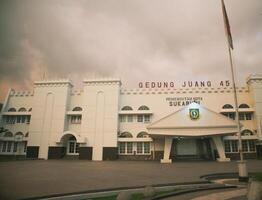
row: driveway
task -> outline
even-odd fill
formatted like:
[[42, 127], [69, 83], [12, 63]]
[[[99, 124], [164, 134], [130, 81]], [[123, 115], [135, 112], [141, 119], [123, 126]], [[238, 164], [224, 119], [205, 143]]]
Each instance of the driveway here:
[[[31, 160], [29, 161], [18, 161], [0, 162], [0, 199], [18, 199], [55, 194], [64, 193], [68, 193], [111, 188], [124, 187], [141, 186], [158, 184], [175, 183], [201, 181], [200, 176], [206, 174], [230, 172], [237, 172], [237, 165], [236, 161], [222, 163], [211, 161], [189, 162], [178, 162], [171, 164], [160, 164], [159, 162], [143, 161], [104, 161], [100, 162], [75, 160]], [[255, 172], [262, 171], [262, 160], [248, 160], [248, 168], [249, 172]]]

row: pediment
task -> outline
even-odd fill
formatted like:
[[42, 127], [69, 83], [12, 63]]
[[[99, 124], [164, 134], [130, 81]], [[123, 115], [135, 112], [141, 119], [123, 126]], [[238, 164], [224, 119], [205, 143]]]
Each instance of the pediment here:
[[[155, 129], [160, 133], [162, 129], [162, 133], [167, 132], [173, 132], [175, 136], [179, 133], [181, 135], [208, 135], [208, 133], [213, 134], [215, 133], [220, 134], [228, 133], [232, 134], [237, 132], [237, 123], [233, 120], [226, 117], [221, 114], [208, 109], [196, 103], [193, 103], [189, 105], [160, 119], [150, 124], [147, 128], [151, 134], [156, 134]], [[199, 117], [195, 119], [190, 117], [190, 109], [195, 109], [199, 112]]]

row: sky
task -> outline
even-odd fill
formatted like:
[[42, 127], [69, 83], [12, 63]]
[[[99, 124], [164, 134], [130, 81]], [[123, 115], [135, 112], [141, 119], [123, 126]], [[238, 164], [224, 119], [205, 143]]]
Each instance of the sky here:
[[[3, 102], [8, 89], [13, 88], [17, 90], [32, 90], [33, 81], [45, 79], [71, 79], [76, 87], [81, 87], [82, 79], [116, 77], [121, 78], [123, 87], [132, 88], [137, 88], [140, 81], [144, 81], [231, 80], [230, 69], [227, 44], [224, 27], [220, 0], [93, 0], [78, 1], [70, 0], [47, 0], [43, 1], [27, 0], [22, 1], [0, 0], [0, 102]], [[262, 74], [262, 0], [225, 0], [226, 7], [230, 23], [234, 45], [233, 56], [237, 82], [238, 85], [244, 85], [248, 74]]]

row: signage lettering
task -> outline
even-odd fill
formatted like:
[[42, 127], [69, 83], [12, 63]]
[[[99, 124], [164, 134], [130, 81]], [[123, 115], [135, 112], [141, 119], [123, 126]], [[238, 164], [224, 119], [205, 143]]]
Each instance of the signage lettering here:
[[169, 106], [186, 106], [194, 102], [199, 104], [203, 101], [203, 97], [167, 97], [166, 100], [168, 102]]
[[220, 81], [216, 83], [215, 83], [211, 81], [184, 81], [180, 84], [178, 84], [172, 81], [147, 82], [139, 82], [138, 84], [139, 88], [174, 88], [178, 86], [179, 88], [179, 86], [183, 88], [187, 87], [188, 88], [193, 88], [210, 87], [218, 86], [221, 87], [227, 87], [231, 85], [229, 80], [223, 80], [225, 81]]

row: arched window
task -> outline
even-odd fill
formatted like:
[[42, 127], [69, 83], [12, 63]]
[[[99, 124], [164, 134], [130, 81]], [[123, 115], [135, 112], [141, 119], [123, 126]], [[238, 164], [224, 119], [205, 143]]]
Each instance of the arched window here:
[[29, 108], [28, 111], [31, 112], [32, 110], [32, 108]]
[[252, 131], [248, 129], [246, 129], [241, 132], [241, 136], [249, 136], [254, 135]]
[[229, 104], [226, 104], [221, 108], [226, 109], [233, 109], [233, 106]]
[[24, 136], [22, 132], [18, 132], [14, 134], [16, 135], [14, 137], [16, 141], [22, 141], [22, 140]]
[[10, 108], [9, 107], [8, 112], [16, 112], [16, 109], [14, 108]]
[[5, 131], [4, 127], [0, 127], [0, 133], [5, 132]]
[[148, 110], [150, 109], [146, 106], [144, 105], [142, 106], [141, 106], [137, 109], [140, 110]]
[[4, 136], [5, 137], [13, 137], [13, 136], [12, 132], [9, 131], [5, 133]]
[[128, 132], [124, 132], [120, 134], [119, 137], [122, 138], [133, 138], [132, 134]]
[[22, 108], [19, 108], [18, 112], [26, 112], [26, 110], [23, 106]]
[[128, 106], [124, 106], [121, 110], [133, 110], [132, 107]]
[[149, 138], [149, 134], [145, 132], [140, 132], [137, 136], [137, 138]]
[[82, 111], [82, 108], [80, 107], [74, 107], [72, 111]]
[[22, 132], [18, 132], [14, 135], [17, 136], [23, 136], [23, 133]]
[[75, 136], [71, 135], [73, 136], [70, 136], [68, 140], [72, 141], [76, 141], [76, 140]]
[[251, 108], [246, 104], [241, 104], [240, 103], [239, 108]]

